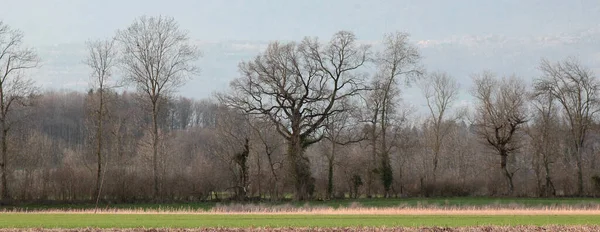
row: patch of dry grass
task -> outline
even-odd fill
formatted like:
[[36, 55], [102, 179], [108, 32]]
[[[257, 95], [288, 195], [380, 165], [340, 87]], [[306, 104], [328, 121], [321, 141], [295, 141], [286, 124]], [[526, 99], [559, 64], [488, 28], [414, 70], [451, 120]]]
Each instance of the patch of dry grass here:
[[353, 204], [348, 207], [335, 208], [324, 206], [312, 206], [306, 205], [299, 207], [287, 204], [283, 205], [241, 204], [231, 204], [229, 205], [218, 205], [210, 210], [179, 208], [181, 209], [114, 209], [108, 208], [95, 210], [91, 209], [76, 209], [58, 210], [54, 209], [46, 210], [8, 210], [0, 211], [0, 214], [5, 213], [20, 213], [53, 214], [58, 213], [81, 214], [184, 214], [278, 214], [300, 215], [305, 214], [333, 215], [600, 215], [600, 207], [555, 206], [549, 207], [526, 207], [518, 206], [508, 207], [504, 206], [464, 207], [403, 207], [405, 206], [383, 208], [379, 207], [363, 207], [359, 205]]

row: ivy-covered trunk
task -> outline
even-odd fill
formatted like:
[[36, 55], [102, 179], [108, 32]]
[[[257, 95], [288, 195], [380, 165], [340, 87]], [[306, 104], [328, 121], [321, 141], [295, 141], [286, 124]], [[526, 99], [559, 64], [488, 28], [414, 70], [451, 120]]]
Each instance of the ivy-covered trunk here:
[[508, 152], [504, 151], [500, 151], [501, 161], [501, 168], [506, 179], [508, 187], [508, 194], [511, 195], [513, 194], [514, 190], [513, 177], [514, 173], [512, 173], [509, 171], [507, 166]]
[[249, 175], [248, 166], [247, 162], [249, 154], [249, 140], [247, 137], [245, 140], [244, 147], [243, 151], [236, 154], [234, 158], [235, 158], [235, 162], [236, 162], [240, 169], [239, 184], [237, 192], [237, 198], [240, 200], [245, 200], [247, 196], [247, 190], [249, 179]]
[[290, 162], [291, 168], [291, 174], [294, 179], [295, 187], [296, 191], [295, 200], [309, 200], [314, 190], [314, 182], [311, 175], [310, 164], [308, 157], [306, 157], [304, 152], [305, 148], [303, 144], [304, 141], [301, 139], [299, 135], [292, 135], [288, 142], [288, 157]]
[[387, 152], [383, 152], [382, 155], [381, 160], [380, 175], [381, 179], [384, 189], [384, 197], [389, 197], [389, 192], [390, 194], [391, 187], [393, 180], [393, 175], [389, 156]]

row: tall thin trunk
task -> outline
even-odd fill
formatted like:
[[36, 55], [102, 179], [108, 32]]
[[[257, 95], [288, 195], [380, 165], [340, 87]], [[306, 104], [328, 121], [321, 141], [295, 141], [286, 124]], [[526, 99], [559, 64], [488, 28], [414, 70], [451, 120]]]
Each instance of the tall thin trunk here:
[[373, 175], [375, 170], [374, 170], [377, 166], [377, 139], [376, 134], [375, 123], [373, 124], [372, 135], [372, 142], [371, 140], [372, 146], [372, 160], [371, 167], [368, 171], [367, 182], [367, 196], [369, 199], [372, 195], [372, 192], [374, 175]]
[[327, 198], [329, 199], [333, 199], [334, 195], [333, 190], [333, 169], [334, 169], [332, 160], [329, 160], [328, 165], [328, 177], [327, 194]]
[[95, 198], [97, 203], [100, 197], [101, 185], [102, 174], [101, 176], [102, 168], [102, 148], [103, 142], [102, 144], [103, 134], [102, 132], [103, 128], [103, 102], [103, 91], [101, 88], [99, 91], [99, 109], [97, 117], [98, 123], [97, 131], [96, 135], [97, 139], [97, 169], [96, 184], [96, 188], [94, 194]]
[[155, 101], [151, 104], [153, 104], [152, 114], [153, 126], [153, 132], [152, 130], [153, 136], [152, 146], [153, 148], [153, 175], [154, 181], [153, 196], [155, 199], [159, 197], [159, 188], [158, 167], [158, 143], [159, 139], [158, 132], [158, 119], [157, 104], [159, 104]]
[[513, 178], [513, 174], [509, 172], [507, 165], [507, 161], [508, 155], [505, 151], [501, 151], [501, 155], [500, 153], [501, 159], [501, 166], [502, 170], [507, 182], [508, 188], [508, 194], [511, 195], [513, 194], [514, 190]]
[[370, 167], [367, 173], [367, 197], [371, 198], [372, 192], [373, 183], [374, 175], [374, 170], [377, 166], [377, 136], [378, 138], [377, 131], [377, 124], [379, 116], [379, 109], [380, 108], [376, 107], [373, 116], [371, 123], [372, 123], [371, 134], [371, 150], [372, 148], [371, 155], [371, 159], [372, 157], [371, 164], [367, 166]]
[[549, 163], [546, 156], [544, 160], [545, 174], [545, 178], [546, 182], [545, 186], [546, 190], [545, 193], [547, 197], [548, 190], [549, 191], [552, 196], [554, 196], [556, 195], [556, 191], [552, 181], [551, 179], [550, 170], [550, 166], [549, 168], [550, 161]]
[[387, 144], [387, 121], [388, 123], [387, 114], [387, 90], [386, 92], [386, 97], [383, 102], [384, 103], [381, 112], [381, 145], [380, 151], [381, 155], [381, 162], [380, 173], [381, 179], [384, 189], [384, 196], [386, 199], [389, 195], [393, 178], [391, 167], [389, 154]]
[[332, 142], [332, 145], [330, 157], [328, 157], [328, 177], [327, 194], [327, 198], [332, 199], [334, 194], [333, 191], [334, 191], [333, 186], [333, 180], [334, 162], [336, 146], [335, 142]]
[[432, 174], [433, 178], [432, 183], [433, 181], [433, 186], [437, 186], [437, 171], [439, 159], [440, 147], [440, 142], [441, 144], [440, 137], [440, 128], [439, 124], [440, 122], [438, 121], [435, 126], [436, 126], [435, 137], [435, 142], [433, 152], [434, 157], [433, 158], [433, 167]]
[[259, 199], [262, 199], [264, 194], [263, 195], [262, 182], [263, 182], [261, 178], [262, 174], [262, 170], [261, 165], [260, 155], [256, 155], [257, 169], [257, 175], [256, 177], [258, 181], [258, 193]]
[[538, 156], [542, 156], [544, 154], [535, 153], [531, 163], [535, 175], [537, 192], [538, 197], [542, 197], [546, 195], [546, 192], [543, 184], [542, 181], [541, 165], [539, 159], [541, 158]]
[[[578, 196], [583, 196], [584, 192], [583, 179], [582, 162], [581, 153], [580, 151], [576, 152], [578, 153], [576, 158], [577, 174], [577, 192]], [[578, 150], [580, 150], [579, 147]]]
[[0, 125], [2, 132], [1, 148], [2, 154], [0, 165], [0, 178], [2, 183], [0, 196], [3, 201], [9, 199], [9, 191], [7, 181], [7, 171], [8, 141], [7, 137], [9, 128], [6, 122], [7, 118], [7, 112], [8, 110], [6, 106], [4, 95], [4, 88], [2, 88], [2, 82], [0, 82], [0, 108], [1, 112]]
[[2, 192], [1, 194], [2, 200], [6, 200], [10, 198], [10, 196], [7, 181], [7, 167], [8, 145], [7, 141], [8, 131], [5, 120], [0, 120], [0, 125], [2, 128], [2, 139], [1, 143], [2, 157], [2, 162], [0, 163], [1, 173], [2, 188]]
[[271, 200], [277, 200], [278, 198], [278, 190], [277, 185], [279, 181], [278, 177], [277, 176], [272, 158], [272, 155], [268, 146], [265, 143], [265, 147], [268, 160], [269, 163], [272, 176], [273, 176], [274, 182], [272, 193]]

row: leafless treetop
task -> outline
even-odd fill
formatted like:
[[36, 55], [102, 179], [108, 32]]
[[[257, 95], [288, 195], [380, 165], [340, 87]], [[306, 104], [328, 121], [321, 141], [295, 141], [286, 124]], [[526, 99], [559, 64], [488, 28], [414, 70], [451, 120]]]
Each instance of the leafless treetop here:
[[293, 133], [299, 133], [305, 138], [324, 125], [324, 121], [328, 116], [345, 110], [337, 106], [343, 106], [337, 103], [344, 99], [357, 94], [363, 87], [363, 78], [354, 72], [366, 62], [368, 54], [368, 46], [357, 45], [354, 34], [344, 31], [335, 34], [329, 43], [324, 45], [314, 38], [306, 38], [299, 44], [294, 42], [286, 43], [275, 42], [270, 44], [265, 52], [251, 61], [241, 63], [239, 67], [243, 77], [235, 80], [231, 84], [234, 91], [229, 100], [247, 113], [263, 115], [276, 123], [278, 130], [283, 136], [288, 137]]
[[135, 84], [142, 91], [152, 96], [152, 101], [158, 101], [160, 93], [168, 93], [180, 86], [188, 79], [199, 71], [197, 66], [193, 62], [199, 58], [200, 54], [198, 48], [188, 42], [187, 32], [180, 30], [178, 25], [173, 18], [160, 16], [158, 17], [152, 17], [142, 16], [126, 29], [117, 33], [117, 39], [122, 47], [123, 51], [121, 62], [126, 74], [125, 79], [130, 82]]
[[0, 97], [2, 101], [2, 114], [5, 115], [12, 104], [16, 102], [20, 104], [24, 104], [27, 97], [35, 93], [36, 89], [33, 84], [32, 80], [24, 76], [26, 70], [37, 67], [39, 64], [40, 60], [34, 50], [23, 46], [23, 33], [17, 29], [12, 29], [1, 21], [0, 22]]
[[108, 40], [101, 40], [89, 41], [87, 42], [88, 56], [84, 61], [85, 64], [89, 66], [92, 70], [91, 77], [93, 79], [92, 83], [99, 85], [98, 88], [102, 89], [106, 87], [105, 85], [108, 80], [112, 75], [112, 69], [117, 63], [117, 56], [118, 52], [115, 46], [115, 39], [110, 39]]

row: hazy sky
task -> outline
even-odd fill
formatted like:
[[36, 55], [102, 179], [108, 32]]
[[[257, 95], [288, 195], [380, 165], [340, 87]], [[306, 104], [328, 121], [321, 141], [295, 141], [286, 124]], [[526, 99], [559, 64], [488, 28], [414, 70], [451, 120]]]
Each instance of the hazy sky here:
[[336, 31], [343, 29], [354, 31], [359, 38], [367, 40], [378, 40], [383, 33], [395, 30], [409, 31], [415, 39], [441, 39], [459, 35], [476, 34], [498, 34], [508, 36], [527, 36], [584, 30], [598, 25], [600, 18], [600, 6], [597, 0], [415, 0], [379, 0], [367, 1], [345, 0], [297, 0], [293, 1], [279, 0], [216, 0], [212, 1], [192, 0], [107, 0], [97, 1], [75, 0], [3, 0], [0, 9], [0, 17], [7, 23], [24, 31], [27, 35], [27, 39], [36, 45], [72, 42], [79, 42], [91, 37], [104, 37], [111, 34], [117, 29], [125, 27], [140, 15], [156, 15], [160, 14], [174, 16], [183, 28], [189, 29], [191, 37], [203, 40], [215, 41], [224, 40], [258, 40], [297, 39], [307, 35], [316, 36], [329, 36]]
[[[514, 73], [529, 80], [538, 75], [535, 67], [542, 57], [557, 60], [574, 55], [600, 74], [600, 1], [594, 0], [381, 0], [364, 1], [350, 0], [270, 0], [216, 0], [212, 1], [174, 0], [99, 0], [0, 0], [0, 19], [12, 27], [23, 31], [28, 45], [37, 48], [44, 62], [44, 66], [34, 74], [44, 88], [86, 89], [88, 72], [81, 62], [85, 54], [83, 43], [89, 38], [103, 38], [112, 36], [117, 29], [125, 28], [137, 17], [143, 15], [166, 15], [175, 17], [181, 28], [189, 31], [189, 36], [203, 49], [204, 57], [199, 62], [203, 73], [181, 89], [181, 94], [197, 98], [209, 96], [212, 92], [226, 89], [228, 82], [237, 76], [237, 63], [258, 54], [269, 40], [299, 40], [306, 36], [317, 36], [326, 41], [337, 30], [352, 30], [361, 41], [377, 42], [385, 32], [402, 31], [410, 33], [412, 41], [419, 46], [424, 56], [423, 62], [427, 69], [446, 71], [458, 79], [465, 90], [470, 86], [470, 74], [486, 69], [494, 71], [502, 75]], [[407, 91], [405, 98], [409, 100], [421, 98], [416, 92]]]

